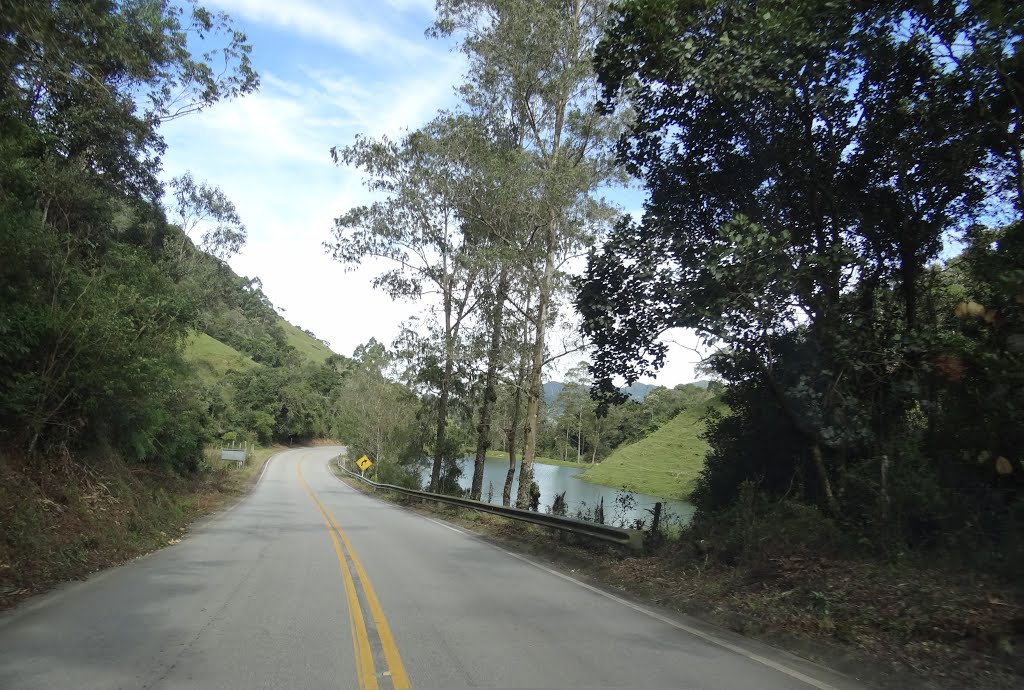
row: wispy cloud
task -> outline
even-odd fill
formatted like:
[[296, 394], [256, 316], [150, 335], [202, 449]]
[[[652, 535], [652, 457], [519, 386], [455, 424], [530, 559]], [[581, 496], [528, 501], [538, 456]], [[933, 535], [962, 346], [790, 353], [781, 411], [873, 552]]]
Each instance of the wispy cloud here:
[[420, 62], [418, 71], [403, 72], [378, 84], [355, 80], [343, 67], [333, 70], [290, 65], [287, 74], [263, 71], [261, 92], [240, 100], [221, 104], [198, 116], [174, 122], [164, 130], [170, 146], [165, 163], [167, 177], [189, 170], [221, 186], [236, 204], [249, 229], [249, 245], [230, 264], [241, 274], [260, 277], [267, 293], [288, 319], [330, 341], [335, 350], [347, 354], [372, 336], [389, 343], [397, 334], [400, 323], [418, 308], [411, 304], [394, 302], [369, 286], [381, 266], [369, 265], [349, 273], [327, 256], [321, 243], [330, 239], [334, 218], [371, 199], [358, 170], [335, 167], [329, 156], [330, 146], [350, 143], [357, 133], [396, 136], [429, 120], [439, 108], [448, 106], [462, 65], [446, 53], [439, 52], [433, 60]]
[[435, 0], [384, 0], [389, 6], [401, 11], [414, 10], [419, 10], [425, 13], [432, 14], [436, 6]]
[[[225, 10], [237, 18], [274, 26], [310, 38], [333, 44], [357, 55], [374, 54], [388, 60], [405, 60], [421, 56], [428, 50], [420, 41], [413, 41], [386, 28], [372, 19], [353, 12], [354, 7], [373, 7], [373, 3], [342, 3], [336, 2], [320, 3], [309, 0], [212, 0], [212, 4]], [[420, 6], [422, 2], [388, 2], [397, 10], [408, 9], [403, 5]]]

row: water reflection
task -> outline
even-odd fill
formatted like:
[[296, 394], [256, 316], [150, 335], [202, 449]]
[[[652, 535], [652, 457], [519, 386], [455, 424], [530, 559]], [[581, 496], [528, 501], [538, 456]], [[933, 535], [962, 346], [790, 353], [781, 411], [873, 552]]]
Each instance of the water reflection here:
[[[535, 479], [540, 489], [540, 511], [547, 512], [556, 494], [564, 492], [569, 516], [576, 517], [577, 512], [593, 511], [603, 497], [606, 524], [616, 524], [620, 518], [630, 523], [636, 519], [644, 519], [649, 525], [654, 504], [659, 501], [663, 503], [663, 514], [670, 519], [688, 523], [695, 509], [691, 504], [680, 500], [669, 500], [639, 493], [632, 493], [635, 503], [632, 507], [616, 503], [618, 491], [613, 488], [587, 482], [574, 477], [586, 468], [535, 464], [534, 469]], [[482, 500], [500, 505], [508, 464], [507, 459], [486, 458], [482, 494]], [[462, 473], [459, 483], [462, 488], [468, 490], [472, 484], [473, 458], [468, 456], [461, 461]], [[518, 486], [518, 466], [513, 483], [513, 498]], [[429, 480], [429, 467], [424, 470], [423, 477], [425, 482]]]

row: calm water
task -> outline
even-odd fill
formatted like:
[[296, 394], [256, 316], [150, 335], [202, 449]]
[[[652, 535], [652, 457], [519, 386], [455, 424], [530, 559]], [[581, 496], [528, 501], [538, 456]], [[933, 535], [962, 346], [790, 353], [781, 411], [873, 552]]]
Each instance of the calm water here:
[[[689, 521], [695, 509], [691, 504], [678, 500], [669, 500], [638, 493], [632, 493], [636, 505], [631, 509], [618, 506], [615, 499], [619, 492], [613, 488], [590, 483], [574, 477], [587, 467], [574, 467], [534, 464], [535, 480], [540, 488], [540, 511], [547, 512], [556, 494], [564, 491], [569, 517], [576, 517], [577, 510], [591, 510], [604, 498], [605, 524], [617, 524], [620, 516], [630, 522], [636, 518], [645, 519], [649, 525], [654, 503], [663, 502], [663, 515], [685, 523]], [[482, 500], [500, 505], [504, 483], [508, 468], [508, 458], [486, 458], [482, 494]], [[463, 458], [461, 465], [463, 472], [458, 483], [467, 490], [471, 487], [473, 471], [473, 457]], [[518, 487], [519, 471], [517, 467], [512, 489], [513, 501]], [[429, 467], [424, 470], [423, 481], [429, 481]]]

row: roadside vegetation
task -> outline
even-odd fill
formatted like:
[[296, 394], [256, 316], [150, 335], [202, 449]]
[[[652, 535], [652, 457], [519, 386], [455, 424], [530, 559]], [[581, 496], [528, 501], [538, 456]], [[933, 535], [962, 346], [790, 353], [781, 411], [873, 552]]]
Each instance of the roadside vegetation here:
[[219, 460], [219, 450], [210, 447], [202, 456], [200, 471], [184, 476], [165, 467], [134, 465], [106, 452], [83, 458], [50, 458], [46, 463], [8, 455], [0, 456], [0, 515], [4, 515], [4, 537], [0, 541], [0, 610], [66, 580], [80, 579], [100, 569], [116, 565], [182, 540], [193, 521], [222, 507], [243, 495], [255, 480], [265, 461], [278, 448], [258, 448], [243, 467]]
[[[711, 421], [705, 467], [692, 495], [698, 510], [692, 529], [724, 563], [785, 557], [785, 545], [813, 544], [816, 551], [949, 565], [1009, 576], [1023, 565], [1022, 516], [1024, 378], [1024, 170], [1020, 165], [1022, 112], [1006, 105], [1024, 96], [1018, 77], [1024, 14], [986, 3], [905, 7], [897, 3], [833, 6], [789, 2], [770, 9], [714, 3], [719, 11], [687, 15], [682, 6], [621, 2], [595, 59], [606, 107], [632, 107], [635, 119], [620, 141], [619, 158], [652, 194], [641, 219], [621, 223], [590, 261], [576, 300], [596, 349], [594, 369], [598, 391], [614, 397], [618, 376], [630, 380], [657, 369], [662, 328], [687, 326], [717, 350], [706, 364], [724, 383], [725, 412]], [[757, 542], [745, 537], [750, 522], [774, 525], [780, 538]], [[647, 264], [667, 267], [656, 272], [635, 271]]]

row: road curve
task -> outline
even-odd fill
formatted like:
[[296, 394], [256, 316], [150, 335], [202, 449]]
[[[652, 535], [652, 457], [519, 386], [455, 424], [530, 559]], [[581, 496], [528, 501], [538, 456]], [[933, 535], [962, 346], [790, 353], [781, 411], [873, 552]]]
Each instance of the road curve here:
[[771, 648], [665, 612], [643, 608], [504, 551], [448, 525], [366, 496], [335, 479], [326, 465], [339, 448], [294, 449], [274, 456], [253, 492], [233, 508], [202, 524], [181, 543], [33, 600], [0, 617], [0, 688], [362, 688], [373, 690], [412, 688], [674, 688], [845, 689], [859, 687], [854, 681]]

